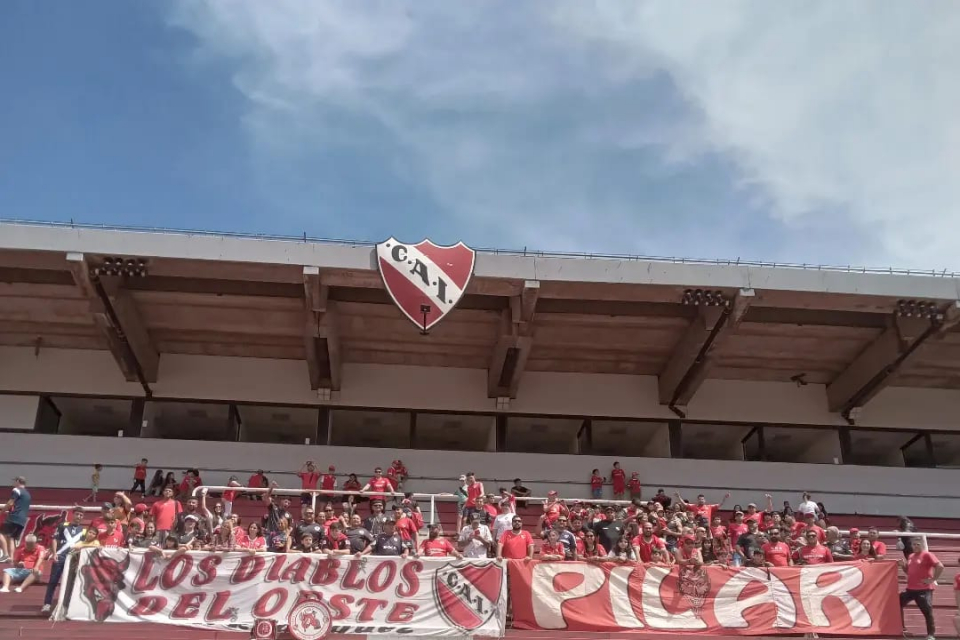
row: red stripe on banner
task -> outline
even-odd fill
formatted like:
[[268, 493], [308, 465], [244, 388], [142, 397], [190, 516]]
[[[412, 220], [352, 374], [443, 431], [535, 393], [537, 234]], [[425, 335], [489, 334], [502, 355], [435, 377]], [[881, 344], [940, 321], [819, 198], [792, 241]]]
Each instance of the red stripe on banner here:
[[457, 594], [443, 583], [438, 583], [437, 587], [437, 592], [441, 605], [446, 610], [447, 615], [450, 619], [458, 622], [463, 628], [470, 629], [478, 627], [483, 623], [483, 619], [478, 616], [469, 605], [462, 600]]
[[471, 274], [474, 262], [474, 251], [460, 244], [453, 247], [439, 247], [426, 241], [414, 246], [431, 260], [456, 284], [458, 288], [463, 289]]
[[848, 563], [770, 568], [747, 568], [705, 567], [703, 572], [680, 575], [679, 569], [646, 565], [628, 566], [574, 562], [559, 563], [511, 561], [508, 568], [515, 629], [598, 632], [640, 631], [646, 633], [686, 633], [734, 635], [765, 635], [819, 633], [848, 635], [899, 635], [901, 631], [896, 562]]
[[409, 280], [407, 276], [396, 269], [394, 265], [380, 258], [380, 267], [386, 286], [399, 306], [420, 325], [423, 319], [423, 315], [420, 310], [421, 303], [430, 305], [431, 311], [426, 314], [426, 322], [428, 326], [443, 315], [442, 311], [434, 301]]

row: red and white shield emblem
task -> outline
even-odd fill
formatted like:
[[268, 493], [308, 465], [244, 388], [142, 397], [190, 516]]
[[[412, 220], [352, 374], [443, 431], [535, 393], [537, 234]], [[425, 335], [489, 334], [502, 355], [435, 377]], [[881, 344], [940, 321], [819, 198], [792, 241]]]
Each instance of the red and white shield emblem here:
[[429, 330], [448, 314], [459, 302], [473, 274], [476, 252], [461, 242], [451, 246], [439, 246], [428, 240], [424, 240], [417, 244], [405, 244], [391, 238], [376, 246], [378, 266], [386, 288], [391, 297], [407, 318], [423, 331]]
[[440, 612], [449, 623], [465, 631], [473, 631], [479, 629], [499, 613], [499, 605], [503, 583], [503, 567], [493, 562], [472, 564], [474, 563], [448, 563], [435, 572], [435, 582], [437, 605]]

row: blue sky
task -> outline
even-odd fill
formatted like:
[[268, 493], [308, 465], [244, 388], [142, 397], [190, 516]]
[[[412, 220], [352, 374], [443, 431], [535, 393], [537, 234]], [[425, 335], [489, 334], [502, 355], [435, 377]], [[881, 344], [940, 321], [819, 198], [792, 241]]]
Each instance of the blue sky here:
[[960, 225], [960, 5], [943, 1], [902, 4], [733, 1], [704, 4], [636, 1], [476, 2], [251, 2], [200, 0], [157, 3], [97, 0], [54, 3], [9, 0], [0, 6], [0, 217], [259, 232], [377, 240], [392, 236], [480, 246], [960, 269], [955, 243]]

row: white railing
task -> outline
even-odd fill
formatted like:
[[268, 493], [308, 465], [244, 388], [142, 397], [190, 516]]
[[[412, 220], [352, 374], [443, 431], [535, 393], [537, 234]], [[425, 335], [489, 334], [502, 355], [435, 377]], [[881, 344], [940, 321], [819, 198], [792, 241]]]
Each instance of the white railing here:
[[[408, 494], [400, 492], [350, 491], [313, 489], [311, 490], [278, 488], [271, 489], [273, 494], [301, 496], [308, 493], [311, 497], [311, 507], [316, 510], [317, 496], [353, 496], [364, 497], [379, 496], [397, 498], [405, 498]], [[218, 485], [201, 485], [193, 489], [191, 496], [198, 496], [204, 490], [220, 493], [227, 491], [246, 493], [264, 494], [271, 492], [270, 488], [253, 488]], [[431, 494], [427, 493], [411, 493], [410, 497], [417, 500], [424, 499], [430, 501], [430, 516], [428, 524], [436, 524], [436, 501], [459, 501], [458, 495], [446, 493]], [[568, 502], [588, 502], [592, 504], [625, 506], [631, 504], [630, 500], [576, 499]], [[517, 501], [523, 501], [527, 503], [546, 504], [548, 497], [519, 497]]]
[[85, 512], [99, 512], [102, 507], [75, 505], [64, 506], [50, 505], [31, 505], [30, 509], [36, 511], [73, 511], [79, 508], [80, 509]]

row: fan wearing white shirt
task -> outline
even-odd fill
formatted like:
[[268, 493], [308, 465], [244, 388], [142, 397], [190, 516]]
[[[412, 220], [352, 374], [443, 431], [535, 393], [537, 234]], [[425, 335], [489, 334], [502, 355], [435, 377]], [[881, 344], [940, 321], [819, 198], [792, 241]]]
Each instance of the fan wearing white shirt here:
[[488, 551], [493, 545], [493, 540], [489, 527], [480, 523], [480, 514], [474, 511], [470, 517], [470, 523], [462, 529], [459, 535], [459, 543], [464, 557], [471, 558], [484, 558], [488, 557]]
[[808, 513], [812, 513], [816, 516], [818, 514], [819, 510], [817, 503], [811, 500], [811, 495], [806, 492], [802, 494], [802, 502], [798, 505], [797, 510], [799, 512], [804, 516]]

